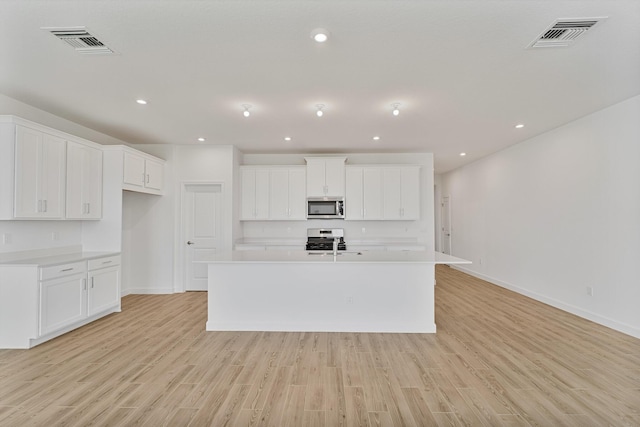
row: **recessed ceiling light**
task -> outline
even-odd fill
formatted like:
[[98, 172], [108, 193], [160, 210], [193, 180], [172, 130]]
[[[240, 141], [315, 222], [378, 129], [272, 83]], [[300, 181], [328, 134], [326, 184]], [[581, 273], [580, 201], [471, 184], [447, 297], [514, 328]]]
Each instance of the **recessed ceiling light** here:
[[245, 118], [249, 117], [251, 113], [250, 112], [249, 110], [252, 106], [249, 104], [242, 104], [243, 109], [244, 107], [243, 115]]
[[399, 107], [400, 105], [399, 103], [395, 103], [393, 104], [392, 105], [392, 113], [394, 116], [398, 116], [400, 113]]
[[200, 136], [197, 140], [200, 142], [204, 142], [205, 140], [205, 138], [201, 137]]
[[467, 155], [466, 154], [465, 152], [461, 152], [459, 155], [463, 157]]
[[372, 138], [375, 142], [376, 141], [380, 140], [380, 136], [375, 136]]
[[518, 124], [514, 127], [518, 129], [525, 127], [524, 126], [524, 124]]
[[323, 108], [326, 106], [323, 104], [317, 104], [316, 106], [317, 110], [316, 113], [317, 117], [322, 117], [324, 113], [323, 112]]
[[325, 29], [321, 28], [317, 28], [311, 32], [311, 36], [315, 41], [319, 43], [323, 43], [327, 41], [329, 36], [329, 32]]
[[292, 139], [293, 138], [286, 136], [288, 137], [284, 137], [284, 140], [287, 141], [291, 141]]
[[146, 105], [147, 103], [147, 101], [143, 99], [137, 99], [136, 102], [141, 105]]

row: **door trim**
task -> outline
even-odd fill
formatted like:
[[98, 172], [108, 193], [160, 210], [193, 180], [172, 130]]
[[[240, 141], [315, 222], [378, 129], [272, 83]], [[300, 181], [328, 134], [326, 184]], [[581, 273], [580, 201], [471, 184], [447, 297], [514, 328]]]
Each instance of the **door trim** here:
[[[450, 195], [444, 195], [441, 197], [440, 204], [440, 252], [447, 253], [444, 251], [445, 245], [445, 240], [448, 240], [448, 244], [449, 254], [453, 253], [452, 252], [452, 240], [451, 236], [452, 232], [451, 213], [451, 199]], [[449, 236], [445, 236], [444, 227], [445, 221], [448, 225], [449, 231]], [[445, 214], [444, 209], [445, 201], [446, 200], [448, 205], [446, 222], [445, 219]]]
[[[221, 201], [225, 201], [225, 183], [218, 181], [184, 181], [180, 183], [180, 194], [179, 205], [177, 209], [175, 228], [174, 265], [175, 265], [174, 274], [174, 293], [186, 293], [187, 269], [184, 264], [185, 260], [185, 245], [183, 244], [186, 240], [185, 220], [186, 216], [186, 204], [185, 204], [187, 192], [189, 187], [200, 186], [204, 187], [215, 186], [220, 187]], [[220, 220], [222, 225], [220, 230], [222, 242], [224, 240], [225, 230], [224, 226], [225, 222], [225, 213], [224, 209], [220, 209]]]

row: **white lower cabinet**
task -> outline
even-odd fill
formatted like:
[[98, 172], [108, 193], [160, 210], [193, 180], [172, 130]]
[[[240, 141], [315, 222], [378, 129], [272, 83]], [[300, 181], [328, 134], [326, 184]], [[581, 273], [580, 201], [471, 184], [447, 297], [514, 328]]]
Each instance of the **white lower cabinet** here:
[[50, 266], [24, 263], [10, 264], [0, 264], [0, 313], [0, 348], [29, 348], [56, 337], [106, 315], [120, 310], [120, 255], [109, 255], [73, 260], [64, 264]]
[[119, 257], [102, 258], [88, 261], [89, 267], [87, 286], [88, 290], [87, 299], [87, 315], [92, 316], [120, 304], [120, 262]]
[[40, 282], [40, 311], [39, 334], [41, 336], [45, 335], [68, 326], [85, 318], [87, 314], [87, 309], [85, 300], [86, 290], [86, 272], [79, 273], [66, 277], [52, 279]]

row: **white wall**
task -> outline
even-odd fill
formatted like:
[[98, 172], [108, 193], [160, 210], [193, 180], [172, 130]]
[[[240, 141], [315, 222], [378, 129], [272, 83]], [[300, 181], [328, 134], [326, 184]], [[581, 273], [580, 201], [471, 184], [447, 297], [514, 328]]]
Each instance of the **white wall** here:
[[[434, 222], [433, 189], [434, 185], [433, 166], [433, 155], [429, 153], [402, 153], [398, 154], [384, 153], [347, 153], [338, 156], [347, 156], [347, 165], [364, 164], [407, 164], [420, 165], [421, 187], [421, 219], [416, 221], [352, 221], [320, 220], [298, 221], [244, 221], [242, 225], [244, 238], [287, 238], [305, 241], [307, 228], [318, 227], [335, 227], [344, 228], [346, 242], [379, 238], [413, 239], [417, 242], [425, 245], [430, 249], [434, 249]], [[304, 157], [312, 156], [308, 154], [243, 154], [243, 164], [252, 165], [306, 165]]]
[[[473, 261], [474, 265], [464, 268], [473, 274], [571, 312], [640, 338], [640, 95], [502, 151], [442, 176], [442, 195], [451, 197], [452, 223], [452, 254]], [[587, 287], [593, 287], [593, 296], [587, 295]]]
[[[0, 253], [19, 252], [39, 249], [54, 248], [60, 248], [81, 245], [82, 239], [82, 226], [79, 221], [26, 221], [0, 221]], [[4, 243], [3, 235], [9, 235], [9, 243]]]

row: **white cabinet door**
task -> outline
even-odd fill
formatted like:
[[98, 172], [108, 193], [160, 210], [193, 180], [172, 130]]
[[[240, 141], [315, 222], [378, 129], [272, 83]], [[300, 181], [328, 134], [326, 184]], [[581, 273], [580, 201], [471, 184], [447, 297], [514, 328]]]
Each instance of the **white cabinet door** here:
[[383, 186], [384, 202], [383, 215], [385, 220], [391, 220], [402, 219], [401, 212], [402, 205], [401, 200], [401, 175], [400, 168], [385, 168], [383, 171]]
[[102, 215], [102, 150], [75, 142], [67, 141], [67, 168], [66, 191], [66, 219], [99, 219]]
[[358, 167], [348, 166], [345, 171], [345, 220], [362, 220], [364, 216], [363, 175], [363, 167]]
[[325, 161], [321, 159], [312, 159], [308, 158], [307, 161], [306, 177], [307, 197], [323, 197], [327, 195], [327, 189], [325, 179]]
[[325, 160], [325, 173], [326, 195], [330, 197], [345, 197], [345, 158], [331, 158]]
[[270, 174], [268, 169], [263, 168], [243, 167], [241, 170], [241, 220], [264, 220], [269, 218], [270, 186]]
[[81, 274], [40, 282], [40, 315], [39, 330], [40, 336], [50, 333], [63, 328], [83, 319], [86, 317], [86, 305], [85, 298], [86, 278], [86, 274]]
[[161, 191], [163, 188], [163, 164], [149, 159], [145, 159], [145, 172], [146, 174], [145, 187], [151, 189]]
[[123, 182], [126, 184], [143, 188], [146, 182], [145, 163], [144, 157], [126, 152], [124, 154], [124, 165]]
[[303, 166], [289, 169], [289, 219], [294, 220], [306, 220], [306, 170]]
[[256, 169], [241, 168], [240, 172], [241, 198], [241, 220], [251, 220], [255, 218], [256, 212], [256, 185], [255, 181], [256, 177]]
[[87, 313], [88, 317], [119, 305], [120, 301], [120, 266], [114, 266], [93, 271], [89, 271], [88, 276]]
[[382, 170], [379, 168], [363, 168], [363, 219], [368, 220], [377, 220], [383, 218], [382, 179]]
[[401, 180], [402, 220], [416, 220], [420, 218], [420, 169], [416, 165], [411, 167], [403, 167], [401, 170]]
[[256, 172], [256, 212], [255, 219], [263, 220], [269, 218], [270, 207], [269, 204], [270, 175], [268, 170], [264, 169], [258, 169]]
[[269, 192], [270, 204], [270, 211], [269, 218], [275, 220], [285, 220], [289, 219], [289, 170], [284, 168], [270, 170], [270, 188]]
[[38, 131], [20, 126], [16, 126], [16, 167], [15, 218], [62, 218], [64, 205], [65, 159], [66, 140]]
[[19, 218], [39, 216], [42, 202], [40, 201], [39, 190], [41, 177], [39, 172], [41, 160], [42, 133], [37, 131], [19, 126], [16, 126], [16, 166], [15, 217]]

